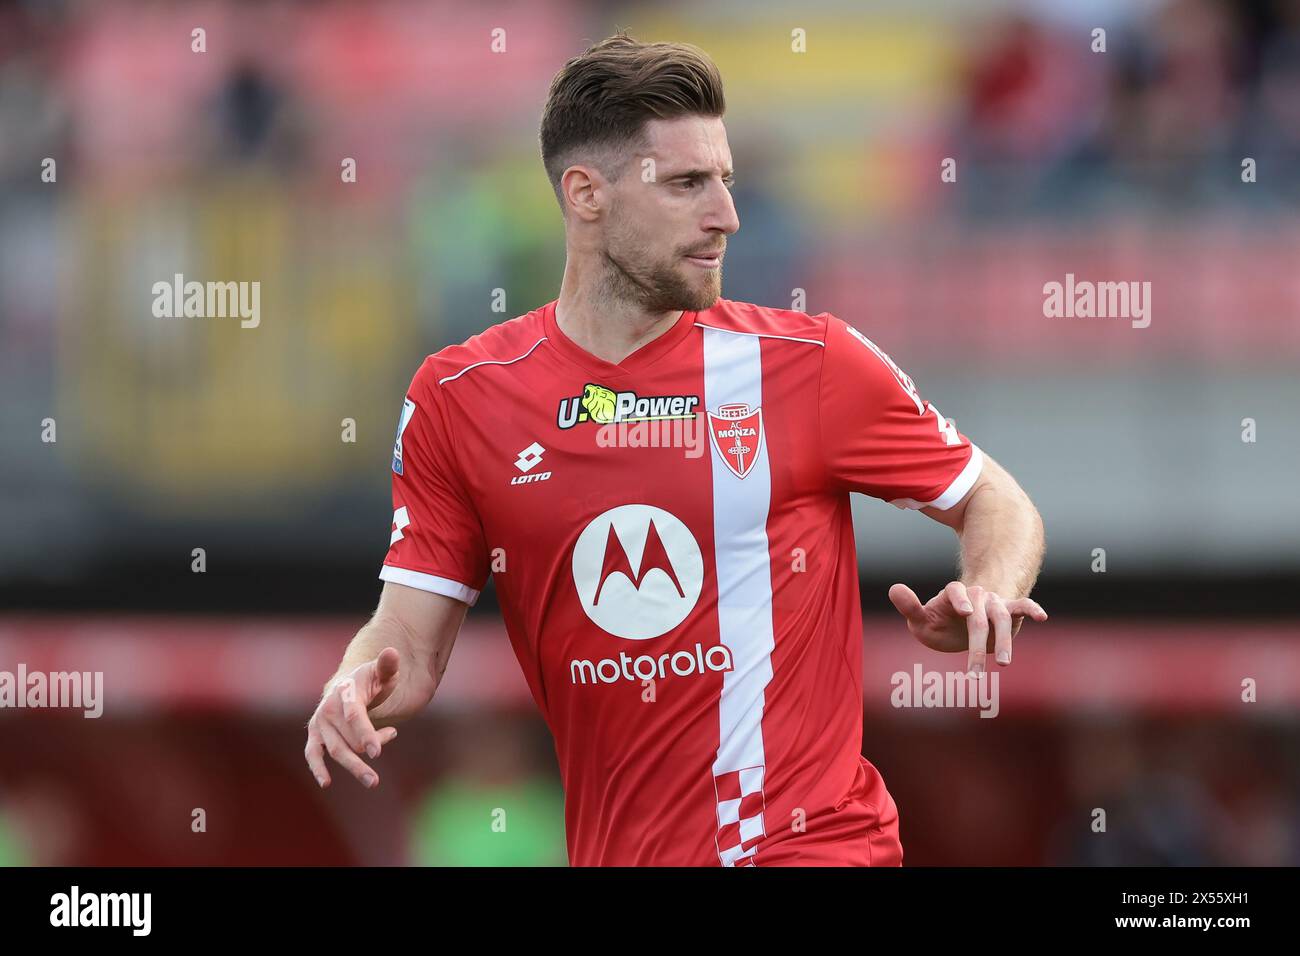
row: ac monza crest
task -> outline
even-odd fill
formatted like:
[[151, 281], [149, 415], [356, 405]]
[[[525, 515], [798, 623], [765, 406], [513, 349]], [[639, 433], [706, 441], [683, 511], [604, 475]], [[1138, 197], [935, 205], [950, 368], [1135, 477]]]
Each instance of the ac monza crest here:
[[721, 404], [716, 411], [708, 411], [709, 430], [712, 442], [723, 462], [738, 478], [743, 479], [749, 474], [760, 452], [763, 438], [763, 428], [761, 407], [752, 409], [745, 403]]

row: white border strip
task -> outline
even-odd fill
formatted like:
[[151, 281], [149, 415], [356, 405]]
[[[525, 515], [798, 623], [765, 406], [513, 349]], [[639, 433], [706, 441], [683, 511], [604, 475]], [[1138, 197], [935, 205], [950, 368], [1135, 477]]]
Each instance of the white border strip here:
[[763, 337], [795, 341], [825, 347], [825, 343], [821, 341], [791, 336], [729, 329], [708, 325], [697, 321], [695, 325], [702, 328], [739, 335], [745, 335], [757, 337]]
[[511, 360], [485, 360], [470, 365], [453, 375], [442, 378], [437, 383], [441, 385], [456, 379], [473, 369], [485, 365], [510, 365], [527, 357], [543, 342], [548, 338], [543, 336], [523, 354]]
[[964, 497], [977, 480], [982, 470], [984, 457], [979, 447], [971, 443], [972, 453], [966, 465], [945, 491], [937, 498], [928, 502], [921, 502], [910, 498], [892, 499], [889, 503], [899, 508], [916, 509], [932, 507], [942, 510], [948, 510]]
[[[711, 449], [714, 539], [718, 597], [719, 640], [731, 650], [734, 669], [724, 673], [719, 702], [719, 746], [713, 766], [714, 777], [740, 770], [743, 798], [745, 783], [761, 794], [766, 759], [762, 725], [765, 707], [765, 691], [773, 676], [774, 634], [771, 561], [767, 528], [771, 497], [768, 441], [758, 445], [753, 467], [742, 480], [723, 463], [716, 448]], [[715, 410], [724, 403], [745, 402], [753, 409], [762, 408], [762, 347], [758, 337], [705, 326], [703, 345], [706, 409]], [[764, 813], [739, 822], [741, 844], [765, 834]], [[739, 846], [717, 848], [723, 867], [754, 856], [757, 846], [743, 852]], [[719, 830], [739, 808], [718, 805]]]
[[471, 607], [475, 604], [481, 593], [460, 582], [447, 578], [384, 564], [379, 575], [380, 579], [448, 597], [465, 603]]

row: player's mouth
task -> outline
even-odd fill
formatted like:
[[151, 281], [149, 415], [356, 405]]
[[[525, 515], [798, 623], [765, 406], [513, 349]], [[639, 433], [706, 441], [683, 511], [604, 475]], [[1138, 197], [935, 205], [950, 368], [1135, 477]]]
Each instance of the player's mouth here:
[[689, 261], [700, 267], [710, 269], [720, 267], [724, 253], [723, 249], [711, 252], [684, 256]]

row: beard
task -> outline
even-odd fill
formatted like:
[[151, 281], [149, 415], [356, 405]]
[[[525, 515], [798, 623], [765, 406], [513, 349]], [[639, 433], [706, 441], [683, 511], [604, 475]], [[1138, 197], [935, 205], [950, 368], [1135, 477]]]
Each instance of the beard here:
[[[652, 261], [641, 244], [633, 243], [619, 244], [612, 242], [604, 253], [607, 266], [603, 284], [605, 293], [611, 298], [635, 303], [647, 312], [704, 311], [716, 302], [721, 292], [721, 267], [709, 270], [699, 270], [683, 261], [682, 256], [688, 249], [666, 260]], [[689, 280], [684, 273], [698, 273]]]

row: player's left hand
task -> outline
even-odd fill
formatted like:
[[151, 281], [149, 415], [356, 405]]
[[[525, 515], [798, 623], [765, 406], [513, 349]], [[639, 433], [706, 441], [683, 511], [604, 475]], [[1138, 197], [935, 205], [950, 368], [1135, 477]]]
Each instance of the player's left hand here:
[[1004, 666], [1011, 663], [1012, 641], [1026, 616], [1040, 623], [1047, 620], [1048, 614], [1038, 603], [1028, 598], [1009, 599], [977, 585], [968, 586], [954, 580], [928, 602], [922, 604], [915, 592], [900, 582], [889, 589], [890, 600], [907, 621], [910, 633], [925, 646], [944, 652], [968, 651], [968, 671], [975, 674], [985, 671], [986, 655], [993, 652], [998, 663]]

